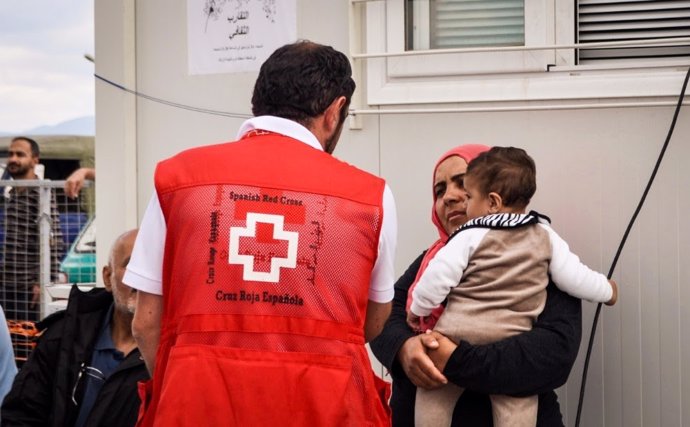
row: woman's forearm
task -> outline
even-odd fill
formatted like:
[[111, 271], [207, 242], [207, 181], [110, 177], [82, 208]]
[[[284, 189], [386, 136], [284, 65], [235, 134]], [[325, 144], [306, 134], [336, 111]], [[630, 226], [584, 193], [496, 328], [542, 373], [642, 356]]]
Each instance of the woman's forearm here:
[[449, 380], [463, 387], [487, 394], [529, 395], [542, 393], [561, 386], [567, 379], [578, 352], [581, 335], [581, 304], [579, 300], [567, 295], [550, 284], [547, 290], [547, 302], [544, 310], [532, 330], [491, 344], [476, 346], [461, 341], [448, 360], [443, 372]]

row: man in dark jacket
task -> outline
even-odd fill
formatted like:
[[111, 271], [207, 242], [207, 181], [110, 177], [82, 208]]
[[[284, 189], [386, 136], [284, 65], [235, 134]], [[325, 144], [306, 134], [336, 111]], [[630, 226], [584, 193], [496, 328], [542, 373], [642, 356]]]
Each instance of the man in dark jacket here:
[[137, 392], [137, 382], [148, 378], [147, 370], [131, 334], [131, 326], [137, 293], [122, 283], [122, 277], [131, 254], [137, 231], [131, 230], [118, 237], [111, 250], [108, 265], [103, 268], [104, 289], [94, 289], [84, 294], [75, 284], [71, 291], [67, 308], [46, 318], [37, 325], [43, 332], [36, 348], [17, 376], [9, 393], [1, 405], [2, 426], [131, 426], [135, 424], [140, 403]]

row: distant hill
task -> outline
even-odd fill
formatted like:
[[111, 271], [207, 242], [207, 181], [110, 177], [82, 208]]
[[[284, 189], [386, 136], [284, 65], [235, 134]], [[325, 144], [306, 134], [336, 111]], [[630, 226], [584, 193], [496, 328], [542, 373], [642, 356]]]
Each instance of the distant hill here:
[[[59, 123], [55, 125], [40, 126], [20, 133], [24, 135], [76, 135], [91, 136], [95, 135], [95, 118], [92, 116], [85, 116]], [[0, 132], [0, 135], [11, 135], [6, 132]]]

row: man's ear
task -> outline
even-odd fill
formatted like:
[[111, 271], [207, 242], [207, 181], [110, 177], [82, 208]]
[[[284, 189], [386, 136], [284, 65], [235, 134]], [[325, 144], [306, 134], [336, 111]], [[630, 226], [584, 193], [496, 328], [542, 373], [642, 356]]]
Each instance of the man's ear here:
[[346, 100], [345, 96], [340, 96], [335, 99], [327, 108], [324, 113], [326, 121], [326, 125], [331, 133], [339, 124], [341, 113], [342, 108], [345, 108]]
[[112, 292], [112, 285], [110, 281], [112, 271], [111, 266], [107, 265], [103, 267], [102, 272], [102, 276], [105, 288], [108, 292]]
[[500, 212], [503, 208], [504, 207], [503, 202], [501, 197], [498, 193], [494, 192], [490, 192], [488, 195], [489, 205], [489, 213], [494, 214]]

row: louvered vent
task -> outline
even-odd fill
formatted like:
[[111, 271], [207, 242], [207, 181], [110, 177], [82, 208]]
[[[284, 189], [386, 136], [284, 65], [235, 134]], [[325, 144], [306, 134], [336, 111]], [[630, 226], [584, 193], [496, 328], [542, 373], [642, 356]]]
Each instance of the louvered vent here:
[[431, 2], [431, 48], [437, 49], [467, 47], [524, 45], [525, 35], [524, 0], [436, 0]]
[[[579, 43], [607, 42], [612, 41], [631, 41], [661, 38], [690, 37], [690, 0], [673, 0], [669, 1], [651, 0], [579, 0], [577, 8], [577, 27]], [[631, 47], [610, 49], [579, 49], [578, 55], [580, 64], [591, 63], [603, 60], [630, 60], [668, 58], [690, 59], [690, 44], [681, 46]]]

